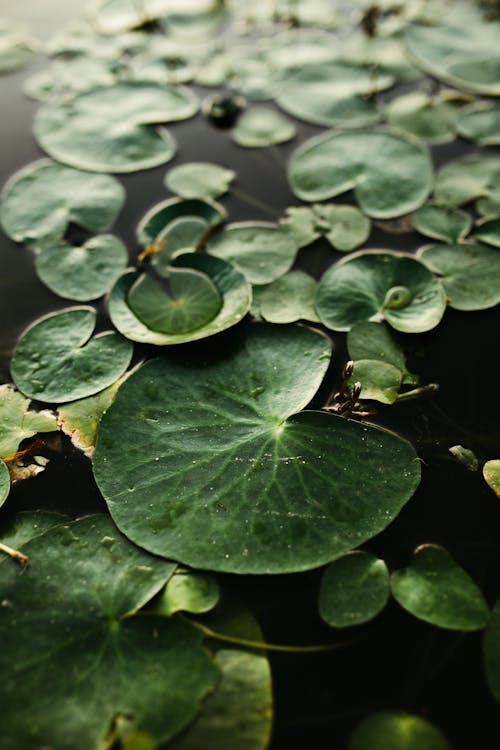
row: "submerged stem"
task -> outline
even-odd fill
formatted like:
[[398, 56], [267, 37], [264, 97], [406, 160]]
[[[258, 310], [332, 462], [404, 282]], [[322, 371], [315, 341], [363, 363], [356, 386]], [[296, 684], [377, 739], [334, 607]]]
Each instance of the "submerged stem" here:
[[0, 542], [0, 551], [6, 554], [12, 558], [20, 562], [23, 567], [27, 566], [29, 562], [29, 558], [21, 552], [10, 547]]

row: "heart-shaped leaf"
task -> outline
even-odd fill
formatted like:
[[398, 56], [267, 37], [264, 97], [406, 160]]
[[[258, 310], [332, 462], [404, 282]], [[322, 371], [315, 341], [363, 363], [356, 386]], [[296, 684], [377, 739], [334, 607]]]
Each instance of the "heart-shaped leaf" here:
[[382, 403], [391, 404], [396, 401], [402, 384], [402, 372], [396, 367], [384, 361], [365, 359], [362, 359], [353, 361], [353, 371], [349, 381], [351, 385], [357, 382], [361, 384], [360, 399], [376, 400]]
[[[424, 202], [432, 187], [432, 166], [427, 152], [423, 146], [392, 133], [381, 131], [355, 131], [351, 132], [328, 132], [308, 140], [293, 153], [288, 166], [289, 181], [294, 192], [299, 198], [308, 201], [324, 200], [341, 194], [352, 188], [361, 209], [367, 214], [376, 218], [389, 218], [409, 213], [417, 208]], [[401, 174], [400, 164], [405, 164], [404, 175]]]
[[122, 537], [107, 517], [95, 516], [78, 521], [57, 525], [26, 543], [23, 548], [31, 563], [23, 572], [18, 565], [8, 561], [0, 565], [2, 595], [9, 604], [0, 610], [4, 647], [0, 655], [3, 678], [0, 693], [5, 712], [2, 724], [3, 746], [34, 750], [46, 745], [62, 750], [88, 750], [103, 747], [122, 717], [159, 742], [167, 742], [195, 717], [202, 697], [215, 685], [217, 673], [207, 653], [201, 647], [201, 634], [186, 622], [157, 616], [137, 616], [136, 612], [158, 592], [174, 571], [174, 564], [154, 557], [135, 547]]
[[97, 299], [109, 291], [128, 263], [128, 252], [122, 242], [112, 235], [102, 235], [90, 239], [81, 246], [73, 246], [66, 243], [51, 243], [44, 246], [36, 259], [36, 272], [41, 281], [56, 294], [63, 298], [78, 301], [87, 301]]
[[207, 239], [212, 233], [225, 219], [226, 213], [223, 207], [216, 202], [196, 199], [181, 200], [174, 198], [162, 202], [152, 207], [141, 220], [137, 228], [137, 235], [139, 243], [146, 246], [151, 245], [156, 245], [152, 260], [160, 265], [169, 264], [171, 259], [182, 252], [190, 252], [204, 245]]
[[[328, 562], [385, 528], [418, 486], [420, 470], [412, 446], [393, 434], [328, 413], [312, 411], [299, 412], [314, 396], [329, 363], [329, 347], [325, 338], [304, 328], [255, 324], [220, 356], [193, 363], [164, 358], [145, 364], [124, 383], [101, 422], [93, 463], [96, 480], [117, 523], [132, 540], [148, 549], [198, 568], [243, 573], [281, 573], [308, 569]], [[147, 509], [134, 499], [147, 496]]]
[[319, 283], [316, 298], [316, 308], [322, 322], [332, 330], [348, 331], [355, 322], [366, 320], [379, 321], [383, 319], [396, 330], [415, 333], [430, 330], [440, 322], [446, 307], [446, 298], [441, 284], [424, 265], [410, 256], [371, 251], [358, 253], [339, 262], [326, 271]]
[[423, 545], [415, 550], [414, 557], [407, 567], [394, 573], [391, 577], [391, 587], [393, 595], [401, 606], [416, 617], [439, 627], [455, 630], [471, 631], [483, 628], [489, 619], [489, 610], [481, 591], [464, 570], [453, 560], [445, 549], [431, 545]]
[[464, 137], [476, 141], [480, 146], [496, 145], [500, 145], [500, 106], [489, 103], [480, 102], [471, 106], [461, 114], [457, 121], [457, 132]]
[[34, 133], [40, 146], [52, 157], [65, 164], [90, 171], [123, 173], [153, 167], [168, 161], [175, 154], [175, 144], [171, 135], [163, 128], [155, 127], [159, 123], [181, 120], [193, 116], [198, 110], [198, 101], [190, 91], [182, 88], [146, 82], [130, 81], [94, 89], [83, 93], [64, 104], [43, 106], [35, 116]]
[[234, 265], [247, 279], [251, 284], [268, 284], [289, 271], [293, 264], [298, 248], [293, 235], [284, 228], [268, 222], [242, 222], [229, 225], [208, 241], [207, 252], [211, 255], [224, 259]]
[[495, 193], [500, 191], [500, 159], [492, 157], [469, 156], [444, 166], [437, 174], [434, 189], [434, 197], [437, 202], [450, 206], [459, 206], [477, 199], [483, 199]]
[[361, 624], [374, 618], [385, 606], [389, 597], [389, 574], [385, 562], [367, 552], [357, 551], [348, 554], [331, 563], [323, 573], [319, 594], [319, 611], [322, 618], [332, 627], [341, 628]]
[[484, 242], [497, 248], [500, 248], [500, 219], [493, 219], [488, 221], [484, 221], [477, 225], [472, 237], [472, 239]]
[[255, 287], [253, 291], [254, 299], [254, 309], [265, 320], [272, 323], [291, 323], [302, 319], [315, 322], [319, 322], [314, 303], [317, 282], [309, 275], [301, 271], [291, 271], [268, 285]]
[[99, 334], [91, 338], [96, 323], [96, 312], [92, 307], [76, 307], [45, 316], [31, 325], [22, 335], [15, 350], [11, 364], [11, 372], [15, 384], [26, 396], [49, 402], [65, 402], [95, 394], [111, 384], [128, 368], [132, 355], [132, 345], [116, 333], [110, 332]]
[[114, 222], [125, 200], [125, 191], [116, 179], [108, 175], [94, 175], [59, 165], [48, 159], [44, 159], [32, 163], [15, 173], [6, 184], [1, 195], [0, 218], [3, 229], [15, 241], [35, 245], [47, 240], [58, 240], [62, 238], [70, 223], [75, 223], [92, 232], [97, 232], [108, 229]]
[[232, 133], [233, 140], [240, 146], [251, 148], [268, 146], [285, 142], [295, 138], [296, 130], [294, 123], [269, 107], [253, 107], [241, 115]]
[[128, 296], [139, 275], [135, 272], [126, 273], [117, 282], [111, 292], [109, 300], [109, 315], [114, 325], [126, 338], [143, 343], [149, 343], [161, 346], [197, 340], [216, 334], [238, 323], [249, 311], [251, 300], [251, 288], [243, 275], [225, 261], [200, 253], [189, 253], [178, 257], [172, 263], [172, 267], [182, 269], [192, 269], [207, 276], [215, 287], [222, 300], [222, 304], [217, 314], [205, 324], [193, 330], [182, 333], [163, 333], [150, 329], [134, 312], [128, 303]]
[[498, 280], [500, 273], [500, 253], [493, 248], [474, 244], [463, 244], [459, 245], [432, 245], [420, 249], [418, 257], [433, 273], [438, 274], [448, 298], [451, 307], [460, 310], [478, 310], [492, 307], [500, 303], [500, 291]]
[[457, 119], [459, 111], [458, 103], [452, 100], [449, 96], [431, 97], [421, 92], [412, 92], [393, 99], [387, 107], [386, 114], [389, 124], [394, 127], [431, 143], [444, 143], [454, 139]]
[[216, 198], [225, 193], [236, 176], [234, 171], [213, 163], [205, 162], [190, 162], [173, 168], [167, 172], [165, 179], [166, 186], [174, 193], [185, 199], [207, 199]]
[[169, 616], [179, 611], [184, 611], [192, 613], [204, 613], [213, 609], [219, 600], [220, 592], [215, 578], [210, 575], [178, 568], [167, 583], [164, 589], [154, 603], [153, 609], [155, 613], [162, 614]]
[[415, 212], [413, 219], [414, 225], [418, 232], [426, 236], [452, 244], [460, 242], [468, 233], [472, 225], [472, 220], [470, 216], [463, 211], [453, 210], [444, 206], [428, 204], [421, 207]]

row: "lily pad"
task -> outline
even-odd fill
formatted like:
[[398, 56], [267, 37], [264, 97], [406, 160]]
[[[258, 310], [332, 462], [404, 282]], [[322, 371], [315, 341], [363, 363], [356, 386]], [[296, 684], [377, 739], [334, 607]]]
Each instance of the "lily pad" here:
[[385, 562], [366, 552], [357, 551], [348, 554], [331, 563], [323, 573], [319, 594], [319, 611], [322, 618], [332, 627], [341, 628], [361, 624], [373, 619], [385, 606], [389, 597], [389, 574]]
[[271, 108], [265, 107], [253, 107], [242, 114], [232, 132], [232, 138], [238, 145], [249, 148], [264, 147], [289, 141], [295, 137], [296, 129], [293, 123]]
[[137, 229], [138, 242], [143, 245], [157, 245], [151, 261], [160, 265], [170, 264], [171, 259], [184, 252], [190, 252], [204, 245], [207, 239], [224, 220], [226, 216], [224, 208], [219, 204], [213, 201], [194, 199], [180, 199], [174, 198], [159, 203], [152, 207], [141, 220]]
[[399, 331], [415, 333], [431, 330], [440, 322], [446, 307], [446, 298], [441, 284], [423, 264], [410, 256], [371, 251], [358, 253], [339, 262], [326, 271], [318, 285], [316, 300], [316, 308], [321, 321], [332, 330], [347, 331], [357, 322], [365, 320], [378, 321], [385, 320], [390, 326]]
[[16, 70], [23, 67], [33, 59], [35, 52], [35, 44], [23, 26], [11, 22], [4, 19], [0, 19], [0, 73]]
[[387, 711], [374, 714], [363, 720], [355, 730], [348, 743], [348, 750], [451, 750], [451, 747], [442, 733], [432, 724], [424, 718], [404, 712]]
[[404, 374], [405, 382], [415, 382], [415, 377], [407, 371], [404, 353], [402, 349], [396, 341], [390, 328], [382, 323], [375, 323], [367, 321], [361, 321], [352, 326], [347, 337], [347, 343], [349, 354], [352, 360], [360, 360], [365, 359], [381, 361], [394, 366]]
[[108, 175], [95, 175], [59, 165], [48, 159], [44, 159], [32, 163], [15, 173], [6, 184], [1, 194], [0, 219], [4, 231], [15, 241], [35, 245], [47, 240], [57, 240], [62, 238], [70, 223], [76, 224], [93, 233], [108, 229], [114, 222], [124, 203], [125, 191], [116, 179]]
[[[362, 131], [336, 133], [330, 132], [309, 139], [293, 153], [288, 166], [288, 178], [294, 193], [300, 198], [307, 201], [324, 200], [341, 194], [352, 189], [362, 211], [372, 217], [385, 219], [402, 215], [413, 211], [424, 202], [432, 187], [432, 167], [428, 153], [423, 146], [392, 133], [383, 131]], [[400, 172], [404, 163], [404, 175]]]
[[301, 320], [319, 322], [314, 303], [315, 293], [317, 284], [315, 280], [307, 274], [301, 271], [291, 271], [268, 285], [254, 288], [254, 301], [262, 318], [271, 323], [289, 323]]
[[126, 338], [143, 343], [155, 344], [160, 346], [198, 340], [218, 333], [238, 323], [249, 311], [251, 300], [251, 288], [242, 274], [225, 261], [199, 253], [189, 253], [178, 257], [171, 263], [176, 268], [193, 269], [208, 276], [222, 298], [222, 305], [217, 315], [210, 321], [196, 329], [185, 333], [170, 334], [158, 332], [147, 327], [134, 313], [127, 301], [130, 290], [139, 277], [137, 272], [126, 273], [117, 282], [111, 292], [109, 300], [109, 315], [114, 325]]
[[119, 239], [111, 235], [101, 235], [90, 239], [81, 246], [73, 246], [63, 242], [45, 245], [35, 260], [37, 274], [41, 281], [56, 294], [63, 298], [78, 301], [87, 301], [96, 299], [107, 293], [128, 264], [128, 251]]
[[173, 168], [166, 173], [165, 183], [169, 190], [186, 199], [209, 199], [218, 197], [226, 192], [236, 175], [234, 171], [216, 164], [205, 162], [191, 162]]
[[366, 359], [354, 360], [353, 367], [353, 371], [350, 381], [351, 385], [357, 382], [361, 384], [360, 399], [374, 400], [388, 404], [392, 404], [397, 400], [402, 383], [402, 372], [393, 365], [383, 361]]
[[301, 248], [310, 244], [321, 236], [321, 232], [318, 226], [318, 218], [313, 207], [305, 206], [292, 206], [287, 208], [285, 217], [280, 220], [280, 225], [287, 229], [292, 235], [298, 247]]
[[[0, 527], [0, 540], [5, 544], [12, 548], [19, 549], [32, 539], [43, 534], [52, 527], [69, 521], [68, 517], [58, 513], [43, 511], [26, 511], [14, 514], [3, 515]], [[0, 563], [8, 561], [3, 555], [0, 559]]]
[[469, 108], [461, 114], [457, 121], [457, 132], [464, 137], [476, 141], [480, 146], [496, 145], [500, 145], [500, 106], [487, 103], [480, 103]]
[[434, 195], [436, 202], [451, 206], [459, 206], [474, 200], [487, 197], [500, 190], [500, 159], [492, 157], [469, 156], [446, 165], [437, 173], [434, 189]]
[[10, 490], [10, 475], [7, 466], [4, 461], [0, 459], [0, 508], [7, 498], [9, 494]]
[[486, 462], [483, 467], [483, 475], [485, 480], [489, 486], [498, 497], [500, 497], [500, 459], [493, 459]]
[[360, 210], [351, 205], [331, 204], [329, 205], [319, 205], [314, 208], [319, 218], [319, 225], [324, 224], [329, 225], [329, 229], [323, 231], [326, 238], [334, 248], [342, 252], [347, 252], [357, 247], [365, 242], [369, 237], [371, 226], [370, 221]]
[[495, 249], [477, 244], [463, 244], [459, 245], [433, 245], [419, 249], [418, 257], [431, 271], [439, 276], [449, 301], [450, 307], [460, 310], [477, 310], [490, 308], [500, 303], [500, 291], [498, 280], [500, 273], [500, 253]]
[[175, 143], [171, 135], [157, 124], [190, 118], [197, 112], [199, 104], [195, 96], [187, 89], [147, 82], [130, 81], [99, 88], [83, 93], [64, 104], [43, 106], [36, 115], [34, 127], [35, 137], [41, 147], [51, 156], [64, 164], [91, 171], [125, 173], [157, 166], [170, 160], [175, 152]]
[[2, 729], [4, 746], [34, 750], [46, 743], [61, 750], [85, 750], [102, 747], [122, 718], [161, 743], [168, 741], [195, 717], [201, 700], [214, 686], [218, 673], [201, 644], [201, 634], [186, 622], [158, 616], [137, 616], [137, 611], [159, 591], [174, 571], [173, 563], [153, 557], [127, 542], [106, 516], [96, 516], [66, 524], [60, 524], [28, 542], [23, 549], [30, 559], [30, 567], [21, 572], [17, 564], [1, 564], [2, 594], [11, 605], [0, 610], [4, 647], [0, 657], [4, 678], [0, 687], [2, 703], [6, 710]]
[[91, 338], [96, 322], [96, 311], [89, 307], [76, 307], [45, 316], [34, 323], [22, 334], [14, 353], [11, 364], [11, 370], [14, 382], [19, 389], [30, 398], [50, 402], [66, 402], [92, 395], [110, 385], [128, 368], [132, 355], [132, 347], [130, 343], [114, 332], [101, 333]]
[[444, 143], [454, 139], [459, 108], [456, 102], [445, 95], [438, 97], [430, 97], [421, 92], [412, 92], [393, 99], [387, 107], [386, 114], [389, 124], [394, 127], [431, 143]]
[[427, 204], [419, 208], [415, 213], [413, 219], [414, 225], [418, 232], [426, 236], [452, 244], [460, 242], [468, 233], [472, 225], [472, 221], [471, 216], [463, 211], [454, 210], [440, 205]]
[[58, 429], [56, 417], [50, 410], [37, 411], [29, 410], [30, 400], [17, 391], [11, 385], [3, 384], [0, 388], [0, 458], [7, 458], [17, 451], [22, 441], [39, 433], [52, 432]]
[[373, 70], [368, 67], [340, 61], [324, 61], [320, 63], [307, 62], [288, 69], [280, 77], [276, 98], [278, 105], [288, 113], [307, 122], [324, 126], [363, 127], [374, 124], [382, 117], [372, 96], [377, 92], [386, 89], [394, 83], [394, 79], [386, 73], [374, 75]]
[[[116, 522], [135, 543], [196, 568], [239, 573], [280, 573], [304, 570], [329, 562], [385, 528], [412, 494], [419, 482], [420, 468], [412, 447], [396, 435], [325, 412], [297, 412], [306, 406], [319, 386], [329, 363], [329, 345], [325, 337], [304, 328], [254, 324], [220, 355], [195, 363], [163, 358], [147, 363], [129, 378], [102, 419], [93, 463], [96, 480]], [[134, 499], [148, 495], [147, 509]]]
[[500, 32], [500, 24], [485, 20], [481, 15], [480, 9], [472, 4], [462, 4], [452, 14], [448, 14], [446, 23], [437, 25], [410, 25], [406, 31], [405, 38], [407, 47], [412, 57], [423, 70], [435, 77], [461, 89], [482, 94], [500, 95], [499, 73], [500, 69], [500, 53], [498, 43]]
[[206, 574], [178, 568], [167, 583], [153, 607], [155, 613], [169, 616], [179, 611], [183, 611], [198, 614], [207, 612], [214, 608], [218, 601], [220, 594], [218, 586], [214, 577]]
[[500, 219], [493, 219], [488, 221], [484, 221], [480, 224], [476, 226], [472, 239], [484, 242], [495, 247], [500, 248]]
[[193, 269], [172, 267], [161, 274], [153, 274], [151, 269], [149, 273], [140, 274], [131, 286], [127, 296], [127, 303], [134, 315], [150, 330], [169, 335], [181, 335], [195, 331], [211, 322], [220, 311], [222, 304], [222, 297], [214, 283], [208, 275]]
[[207, 252], [232, 264], [253, 284], [266, 284], [270, 283], [284, 274], [292, 267], [298, 248], [294, 238], [285, 228], [268, 222], [242, 222], [230, 224], [222, 231], [210, 239], [207, 245]]
[[439, 627], [453, 630], [470, 631], [483, 628], [489, 620], [489, 610], [481, 591], [465, 571], [453, 560], [445, 549], [431, 545], [423, 545], [415, 550], [414, 557], [407, 567], [394, 573], [391, 577], [391, 587], [393, 595], [400, 605], [416, 617]]

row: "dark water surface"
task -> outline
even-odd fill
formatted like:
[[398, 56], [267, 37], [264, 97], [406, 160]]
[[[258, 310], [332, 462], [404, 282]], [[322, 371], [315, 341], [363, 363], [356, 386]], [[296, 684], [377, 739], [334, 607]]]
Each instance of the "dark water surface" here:
[[[341, 750], [356, 723], [372, 711], [402, 708], [426, 716], [445, 732], [455, 750], [495, 747], [500, 743], [500, 711], [489, 694], [482, 671], [481, 635], [446, 632], [417, 621], [392, 602], [376, 621], [338, 637], [345, 645], [337, 651], [313, 655], [271, 654], [276, 704], [276, 726], [272, 750]], [[442, 543], [479, 584], [491, 603], [500, 595], [500, 506], [477, 472], [469, 472], [452, 458], [447, 449], [458, 442], [474, 450], [482, 460], [500, 456], [500, 400], [498, 396], [498, 310], [464, 313], [449, 310], [436, 330], [417, 336], [411, 369], [421, 374], [421, 383], [438, 382], [441, 388], [436, 396], [381, 409], [376, 421], [410, 438], [423, 460], [423, 480], [419, 490], [394, 523], [365, 547], [384, 557], [392, 569], [408, 562], [414, 547], [425, 542]], [[287, 186], [285, 175], [286, 158], [300, 140], [320, 129], [301, 124], [299, 138], [290, 144], [265, 150], [243, 150], [233, 144], [227, 131], [215, 129], [201, 116], [169, 127], [180, 145], [175, 161], [158, 168], [122, 178], [129, 197], [115, 229], [135, 255], [134, 228], [139, 218], [154, 203], [168, 196], [162, 180], [167, 167], [186, 161], [208, 160], [232, 167], [237, 173], [236, 188], [263, 203], [261, 209], [234, 195], [223, 199], [230, 221], [277, 218], [287, 206], [296, 203]], [[269, 642], [298, 644], [332, 641], [332, 632], [316, 615], [319, 571], [276, 577], [222, 577], [225, 590], [246, 601], [257, 615]], [[0, 239], [1, 266], [0, 283], [0, 378], [8, 383], [10, 355], [20, 332], [39, 315], [72, 305], [49, 292], [35, 276], [31, 251], [16, 246], [2, 235]], [[44, 508], [77, 515], [106, 509], [92, 478], [89, 462], [63, 440], [60, 450], [54, 445], [51, 463], [41, 477], [15, 485], [5, 510]], [[43, 155], [34, 142], [30, 128], [38, 104], [21, 95], [22, 81], [44, 62], [40, 60], [23, 71], [1, 77], [0, 183], [16, 170]], [[35, 34], [43, 38], [79, 13], [82, 3], [71, 0], [8, 3], [0, 2], [0, 15], [27, 21]], [[319, 276], [336, 255], [319, 243], [300, 252], [297, 266]], [[422, 243], [415, 233], [390, 235], [375, 228], [366, 246], [413, 250]], [[434, 149], [435, 161], [440, 164], [474, 150], [462, 140]], [[345, 357], [345, 336], [335, 336], [336, 355], [331, 378], [337, 378]], [[215, 345], [224, 346], [224, 337], [237, 335], [237, 330], [218, 337]], [[102, 306], [101, 325], [106, 325]]]

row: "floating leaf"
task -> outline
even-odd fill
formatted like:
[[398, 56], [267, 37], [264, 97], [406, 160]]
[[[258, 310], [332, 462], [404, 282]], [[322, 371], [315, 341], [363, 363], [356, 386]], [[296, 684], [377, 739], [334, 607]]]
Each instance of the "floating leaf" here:
[[355, 730], [348, 743], [348, 750], [451, 750], [450, 745], [440, 731], [428, 721], [418, 716], [402, 712], [387, 711], [374, 714], [363, 720]]
[[315, 322], [319, 321], [314, 305], [315, 292], [317, 284], [315, 280], [307, 274], [301, 271], [291, 271], [268, 285], [254, 288], [254, 300], [263, 319], [271, 323], [291, 323], [302, 319]]
[[472, 225], [471, 217], [465, 212], [447, 208], [446, 206], [428, 204], [419, 208], [415, 213], [413, 219], [414, 225], [418, 232], [426, 236], [452, 244], [460, 242], [468, 233]]
[[97, 394], [65, 404], [58, 409], [58, 423], [62, 431], [70, 437], [73, 444], [87, 455], [91, 456], [95, 445], [99, 423], [103, 413], [110, 405], [114, 399], [117, 390], [128, 373]]
[[116, 80], [107, 61], [90, 58], [85, 56], [72, 59], [55, 60], [50, 67], [37, 71], [26, 80], [23, 87], [23, 91], [27, 96], [43, 102], [62, 102], [70, 96], [99, 87], [113, 84]]
[[219, 589], [215, 578], [207, 574], [181, 569], [177, 569], [154, 605], [154, 612], [170, 616], [176, 612], [183, 611], [194, 613], [204, 613], [210, 611], [217, 604], [219, 597]]
[[480, 590], [466, 572], [453, 560], [445, 549], [431, 545], [423, 545], [415, 550], [414, 557], [407, 567], [394, 573], [391, 577], [391, 586], [393, 595], [400, 605], [416, 617], [439, 627], [455, 630], [470, 631], [483, 628], [487, 623], [489, 616], [488, 607]]
[[253, 107], [241, 115], [232, 133], [233, 140], [240, 146], [251, 148], [258, 147], [264, 147], [285, 142], [294, 138], [296, 134], [296, 129], [294, 124], [274, 110], [267, 107]]
[[181, 200], [174, 198], [162, 202], [152, 207], [142, 219], [137, 228], [138, 241], [143, 245], [157, 245], [151, 261], [160, 265], [170, 264], [171, 259], [184, 252], [190, 252], [205, 244], [206, 240], [212, 233], [225, 219], [226, 213], [223, 207], [215, 202], [196, 199]]
[[186, 199], [209, 199], [218, 197], [226, 192], [236, 175], [234, 171], [213, 163], [205, 162], [191, 162], [173, 168], [166, 173], [165, 183], [169, 190]]
[[457, 132], [464, 137], [468, 138], [477, 142], [482, 146], [495, 145], [500, 145], [500, 107], [494, 104], [481, 102], [470, 107], [461, 114], [457, 121]]
[[395, 80], [385, 72], [375, 76], [370, 68], [342, 61], [324, 61], [320, 63], [307, 61], [289, 68], [282, 74], [277, 89], [276, 101], [287, 113], [311, 123], [327, 126], [356, 127], [364, 127], [375, 123], [381, 116], [372, 95], [392, 85]]
[[[0, 540], [9, 547], [17, 549], [21, 548], [30, 540], [45, 533], [49, 529], [55, 526], [69, 521], [68, 517], [62, 514], [44, 511], [27, 511], [3, 516], [0, 526]], [[1, 556], [0, 563], [4, 562], [7, 558]]]
[[91, 232], [97, 232], [108, 229], [114, 222], [125, 200], [125, 191], [116, 179], [108, 175], [96, 175], [61, 166], [48, 159], [44, 159], [32, 163], [15, 173], [4, 187], [1, 198], [0, 218], [3, 229], [14, 241], [38, 244], [45, 240], [60, 240], [71, 223], [75, 223]]
[[405, 38], [409, 52], [421, 68], [435, 77], [459, 88], [483, 94], [500, 95], [499, 75], [500, 67], [500, 54], [498, 44], [500, 32], [500, 24], [484, 20], [479, 9], [472, 4], [464, 5], [454, 9], [453, 14], [448, 14], [446, 24], [436, 25], [410, 25], [406, 31]]
[[96, 311], [89, 307], [76, 307], [45, 316], [34, 323], [22, 334], [12, 358], [11, 371], [16, 386], [29, 397], [48, 402], [66, 402], [92, 395], [110, 385], [128, 368], [132, 355], [132, 345], [114, 332], [101, 333], [91, 338], [96, 323]]
[[446, 299], [441, 284], [423, 264], [409, 256], [374, 251], [358, 253], [337, 263], [325, 272], [318, 285], [316, 300], [316, 308], [322, 322], [332, 330], [348, 331], [354, 323], [364, 320], [385, 321], [398, 331], [415, 333], [430, 330], [440, 322], [446, 307]]
[[[331, 414], [313, 411], [297, 412], [307, 405], [319, 386], [329, 362], [329, 345], [324, 337], [301, 327], [254, 324], [218, 357], [187, 363], [164, 358], [147, 363], [129, 378], [102, 419], [93, 463], [95, 477], [114, 518], [127, 535], [139, 545], [197, 568], [242, 573], [284, 573], [316, 567], [340, 555], [387, 527], [419, 483], [420, 468], [412, 447], [396, 435]], [[148, 509], [134, 499], [148, 495]]]
[[204, 695], [215, 686], [216, 671], [200, 642], [201, 634], [186, 622], [152, 615], [136, 616], [136, 611], [155, 595], [173, 573], [174, 564], [154, 557], [126, 542], [106, 516], [95, 516], [67, 524], [58, 525], [26, 543], [23, 549], [30, 559], [30, 566], [22, 572], [17, 564], [1, 564], [0, 569], [2, 595], [11, 605], [0, 609], [3, 638], [1, 700], [6, 712], [3, 718], [2, 735], [8, 746], [32, 750], [47, 744], [60, 750], [86, 750], [103, 746], [115, 723], [122, 717], [160, 742], [167, 742], [194, 718]]
[[375, 323], [367, 321], [361, 321], [352, 326], [347, 337], [347, 343], [349, 354], [352, 360], [370, 359], [388, 363], [400, 370], [404, 376], [404, 382], [416, 382], [416, 377], [407, 371], [404, 353], [402, 349], [396, 341], [390, 328], [382, 323]]
[[343, 556], [329, 565], [323, 573], [319, 594], [319, 611], [321, 616], [330, 626], [338, 628], [347, 627], [364, 623], [375, 617], [385, 606], [389, 597], [389, 574], [385, 563], [368, 552], [356, 551]]
[[[215, 664], [221, 671], [221, 678], [215, 691], [209, 695], [199, 715], [186, 731], [172, 743], [172, 750], [235, 750], [265, 750], [269, 745], [272, 726], [273, 706], [271, 672], [268, 659], [260, 653], [239, 649], [217, 648], [214, 655]], [[227, 616], [215, 617], [214, 630], [253, 641], [263, 642], [262, 633], [254, 618], [245, 610], [237, 611]]]
[[2, 506], [10, 492], [10, 478], [9, 471], [6, 464], [0, 459], [0, 507]]
[[15, 390], [12, 386], [5, 384], [0, 386], [0, 458], [5, 458], [15, 453], [18, 449], [22, 441], [39, 433], [50, 432], [57, 430], [57, 423], [55, 414], [47, 410], [39, 411], [29, 410], [30, 400]]
[[450, 206], [459, 206], [479, 198], [487, 197], [496, 191], [500, 191], [500, 159], [491, 157], [485, 157], [469, 156], [446, 165], [437, 173], [434, 189], [434, 197], [437, 202]]
[[476, 471], [479, 466], [478, 460], [473, 451], [461, 445], [455, 445], [449, 448], [449, 450], [456, 459], [465, 466], [468, 470], [472, 471]]
[[458, 104], [445, 95], [438, 97], [430, 97], [421, 92], [412, 92], [393, 99], [388, 106], [386, 112], [387, 119], [390, 125], [431, 143], [443, 143], [454, 139], [458, 112]]
[[498, 280], [500, 273], [500, 254], [497, 250], [484, 246], [473, 244], [462, 244], [460, 245], [434, 245], [421, 248], [418, 253], [419, 259], [434, 273], [439, 275], [451, 307], [460, 310], [478, 310], [492, 307], [500, 303], [500, 291]]
[[402, 372], [393, 365], [383, 361], [366, 359], [354, 360], [353, 367], [353, 371], [350, 381], [351, 385], [357, 382], [361, 384], [360, 399], [376, 400], [382, 403], [391, 404], [396, 401], [402, 384]]
[[225, 260], [234, 265], [247, 279], [251, 284], [268, 284], [289, 271], [294, 262], [298, 247], [292, 235], [284, 228], [268, 222], [241, 222], [231, 224], [208, 241], [207, 250], [209, 254]]
[[[432, 187], [432, 166], [427, 152], [423, 146], [394, 134], [381, 131], [356, 131], [339, 133], [328, 132], [308, 140], [293, 153], [288, 166], [289, 181], [294, 192], [299, 198], [309, 201], [324, 200], [341, 194], [352, 189], [363, 212], [375, 218], [389, 218], [405, 214], [416, 209], [424, 202]], [[400, 170], [404, 164], [404, 175]]]
[[184, 333], [168, 334], [151, 330], [137, 317], [127, 303], [129, 293], [138, 276], [135, 272], [126, 273], [117, 282], [111, 292], [109, 300], [109, 315], [116, 328], [125, 336], [133, 341], [158, 345], [176, 344], [201, 339], [218, 333], [238, 323], [249, 311], [251, 300], [251, 288], [242, 274], [225, 261], [200, 253], [189, 253], [172, 260], [172, 267], [179, 268], [192, 269], [207, 275], [215, 286], [222, 299], [222, 305], [217, 315], [210, 321], [195, 330]]
[[286, 216], [280, 220], [280, 225], [287, 229], [292, 235], [298, 247], [301, 248], [310, 244], [321, 236], [321, 232], [318, 227], [318, 218], [313, 207], [305, 206], [291, 206], [286, 209]]
[[411, 61], [405, 49], [401, 38], [394, 36], [378, 36], [368, 37], [360, 30], [355, 30], [342, 48], [342, 59], [362, 65], [370, 67], [375, 76], [379, 70], [394, 77], [397, 81], [414, 81], [422, 77], [422, 73]]
[[180, 120], [193, 116], [198, 110], [198, 101], [188, 89], [152, 83], [130, 81], [94, 89], [79, 95], [66, 104], [44, 106], [37, 113], [34, 126], [35, 137], [39, 144], [49, 155], [65, 164], [87, 170], [101, 172], [129, 172], [153, 167], [167, 162], [175, 154], [175, 144], [171, 135], [163, 128], [157, 127], [158, 123]]
[[26, 30], [23, 26], [11, 22], [4, 19], [0, 19], [0, 73], [15, 70], [24, 66], [32, 60], [35, 52], [35, 45], [33, 40], [29, 36]]
[[36, 259], [36, 271], [41, 281], [56, 294], [63, 298], [78, 301], [87, 301], [96, 299], [108, 292], [128, 264], [128, 252], [122, 242], [112, 235], [101, 235], [90, 239], [81, 246], [73, 246], [63, 242], [45, 245]]
[[370, 232], [370, 221], [358, 208], [348, 205], [332, 204], [330, 205], [320, 205], [313, 207], [323, 223], [324, 221], [331, 227], [323, 233], [326, 238], [334, 248], [343, 252], [349, 251], [359, 246], [368, 239]]
[[500, 496], [500, 459], [493, 459], [486, 462], [483, 467], [483, 475], [486, 482], [499, 498]]
[[127, 303], [134, 315], [150, 330], [169, 335], [179, 335], [193, 332], [210, 323], [221, 310], [222, 298], [215, 284], [208, 275], [194, 269], [172, 267], [163, 273], [154, 275], [150, 272], [139, 275], [130, 288], [127, 297]]
[[500, 219], [491, 219], [493, 220], [483, 222], [477, 226], [471, 239], [479, 240], [480, 242], [484, 242], [495, 247], [500, 248]]

